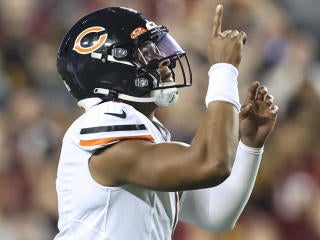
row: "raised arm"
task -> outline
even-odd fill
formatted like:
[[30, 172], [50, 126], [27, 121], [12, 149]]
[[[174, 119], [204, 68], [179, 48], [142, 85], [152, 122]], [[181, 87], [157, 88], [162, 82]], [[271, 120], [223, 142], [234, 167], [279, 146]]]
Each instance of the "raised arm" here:
[[255, 81], [249, 88], [247, 98], [240, 113], [240, 132], [241, 140], [238, 147], [235, 162], [232, 169], [231, 175], [220, 185], [211, 188], [184, 192], [182, 196], [181, 203], [180, 219], [186, 222], [200, 227], [210, 231], [224, 231], [232, 229], [243, 210], [249, 198], [253, 188], [262, 156], [264, 144], [268, 136], [273, 130], [276, 120], [278, 110], [278, 106], [273, 104], [273, 97], [268, 94], [268, 90]]
[[221, 32], [221, 27], [223, 7], [219, 4], [216, 9], [213, 25], [212, 34], [210, 38], [208, 52], [210, 64], [226, 63], [217, 70], [211, 70], [213, 75], [216, 74], [220, 76], [210, 80], [206, 99], [207, 109], [203, 121], [190, 146], [176, 143], [163, 143], [157, 144], [143, 140], [123, 140], [91, 157], [90, 164], [91, 175], [102, 185], [117, 186], [127, 183], [133, 183], [150, 189], [171, 191], [197, 189], [214, 186], [222, 182], [229, 176], [234, 159], [238, 143], [239, 119], [238, 109], [240, 105], [237, 86], [237, 68], [241, 61], [242, 49], [246, 34], [237, 31]]

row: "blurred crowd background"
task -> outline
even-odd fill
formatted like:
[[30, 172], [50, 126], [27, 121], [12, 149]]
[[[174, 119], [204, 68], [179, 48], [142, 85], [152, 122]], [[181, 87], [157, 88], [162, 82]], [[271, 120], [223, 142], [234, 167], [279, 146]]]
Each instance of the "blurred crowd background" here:
[[[160, 109], [156, 116], [171, 130], [174, 140], [190, 142], [201, 121], [205, 110], [204, 97], [206, 92], [208, 63], [207, 56], [207, 42], [212, 26], [212, 20], [217, 0], [120, 0], [0, 0], [0, 240], [51, 240], [57, 231], [57, 206], [55, 188], [56, 170], [62, 138], [66, 128], [82, 113], [65, 88], [56, 72], [56, 52], [61, 39], [71, 26], [82, 16], [96, 9], [119, 5], [137, 9], [157, 22], [166, 25], [171, 33], [187, 52], [192, 65], [194, 80], [193, 87], [181, 91], [180, 101], [172, 107]], [[264, 157], [252, 195], [234, 230], [226, 233], [210, 233], [183, 223], [178, 224], [174, 240], [315, 240], [320, 239], [320, 78], [320, 0], [314, 0], [226, 0], [221, 1], [224, 5], [223, 28], [244, 30], [248, 37], [240, 69], [239, 83], [241, 100], [245, 97], [247, 87], [253, 81], [257, 80], [264, 84], [274, 96], [280, 108], [279, 118], [276, 128], [266, 144]]]

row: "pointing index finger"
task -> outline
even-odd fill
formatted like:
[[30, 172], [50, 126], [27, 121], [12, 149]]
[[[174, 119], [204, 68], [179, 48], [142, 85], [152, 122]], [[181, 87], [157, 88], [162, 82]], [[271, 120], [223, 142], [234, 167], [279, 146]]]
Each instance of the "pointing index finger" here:
[[215, 36], [219, 35], [220, 34], [221, 34], [222, 15], [223, 11], [223, 6], [224, 5], [221, 4], [217, 5], [215, 15], [213, 21], [213, 29], [212, 34]]
[[258, 87], [260, 86], [260, 83], [256, 81], [254, 82], [250, 85], [250, 86], [248, 90], [247, 96], [245, 102], [247, 103], [251, 101], [255, 100]]

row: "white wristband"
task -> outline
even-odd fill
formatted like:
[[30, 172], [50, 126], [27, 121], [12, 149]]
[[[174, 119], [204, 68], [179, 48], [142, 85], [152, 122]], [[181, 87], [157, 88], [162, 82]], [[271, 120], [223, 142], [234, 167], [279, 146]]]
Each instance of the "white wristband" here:
[[239, 73], [236, 67], [231, 64], [225, 63], [218, 63], [213, 65], [212, 65], [208, 73], [209, 77], [209, 82], [208, 87], [207, 94], [205, 99], [206, 107], [208, 107], [209, 103], [213, 101], [223, 101], [228, 102], [234, 105], [239, 112], [241, 107], [239, 99], [238, 84], [237, 78]]
[[250, 147], [246, 145], [240, 140], [239, 142], [239, 146], [238, 147], [243, 150], [249, 154], [256, 155], [262, 155], [264, 150], [264, 147], [258, 148]]

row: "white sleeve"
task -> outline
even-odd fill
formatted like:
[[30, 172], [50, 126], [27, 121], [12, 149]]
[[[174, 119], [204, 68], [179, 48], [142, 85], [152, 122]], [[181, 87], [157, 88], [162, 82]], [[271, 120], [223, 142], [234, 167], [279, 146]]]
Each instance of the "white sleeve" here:
[[181, 221], [191, 224], [210, 231], [220, 232], [232, 229], [244, 208], [249, 198], [253, 188], [262, 156], [263, 148], [252, 148], [245, 145], [240, 140], [238, 147], [234, 164], [230, 175], [224, 182], [217, 186], [211, 188], [188, 191], [184, 192], [181, 199], [179, 216]]

